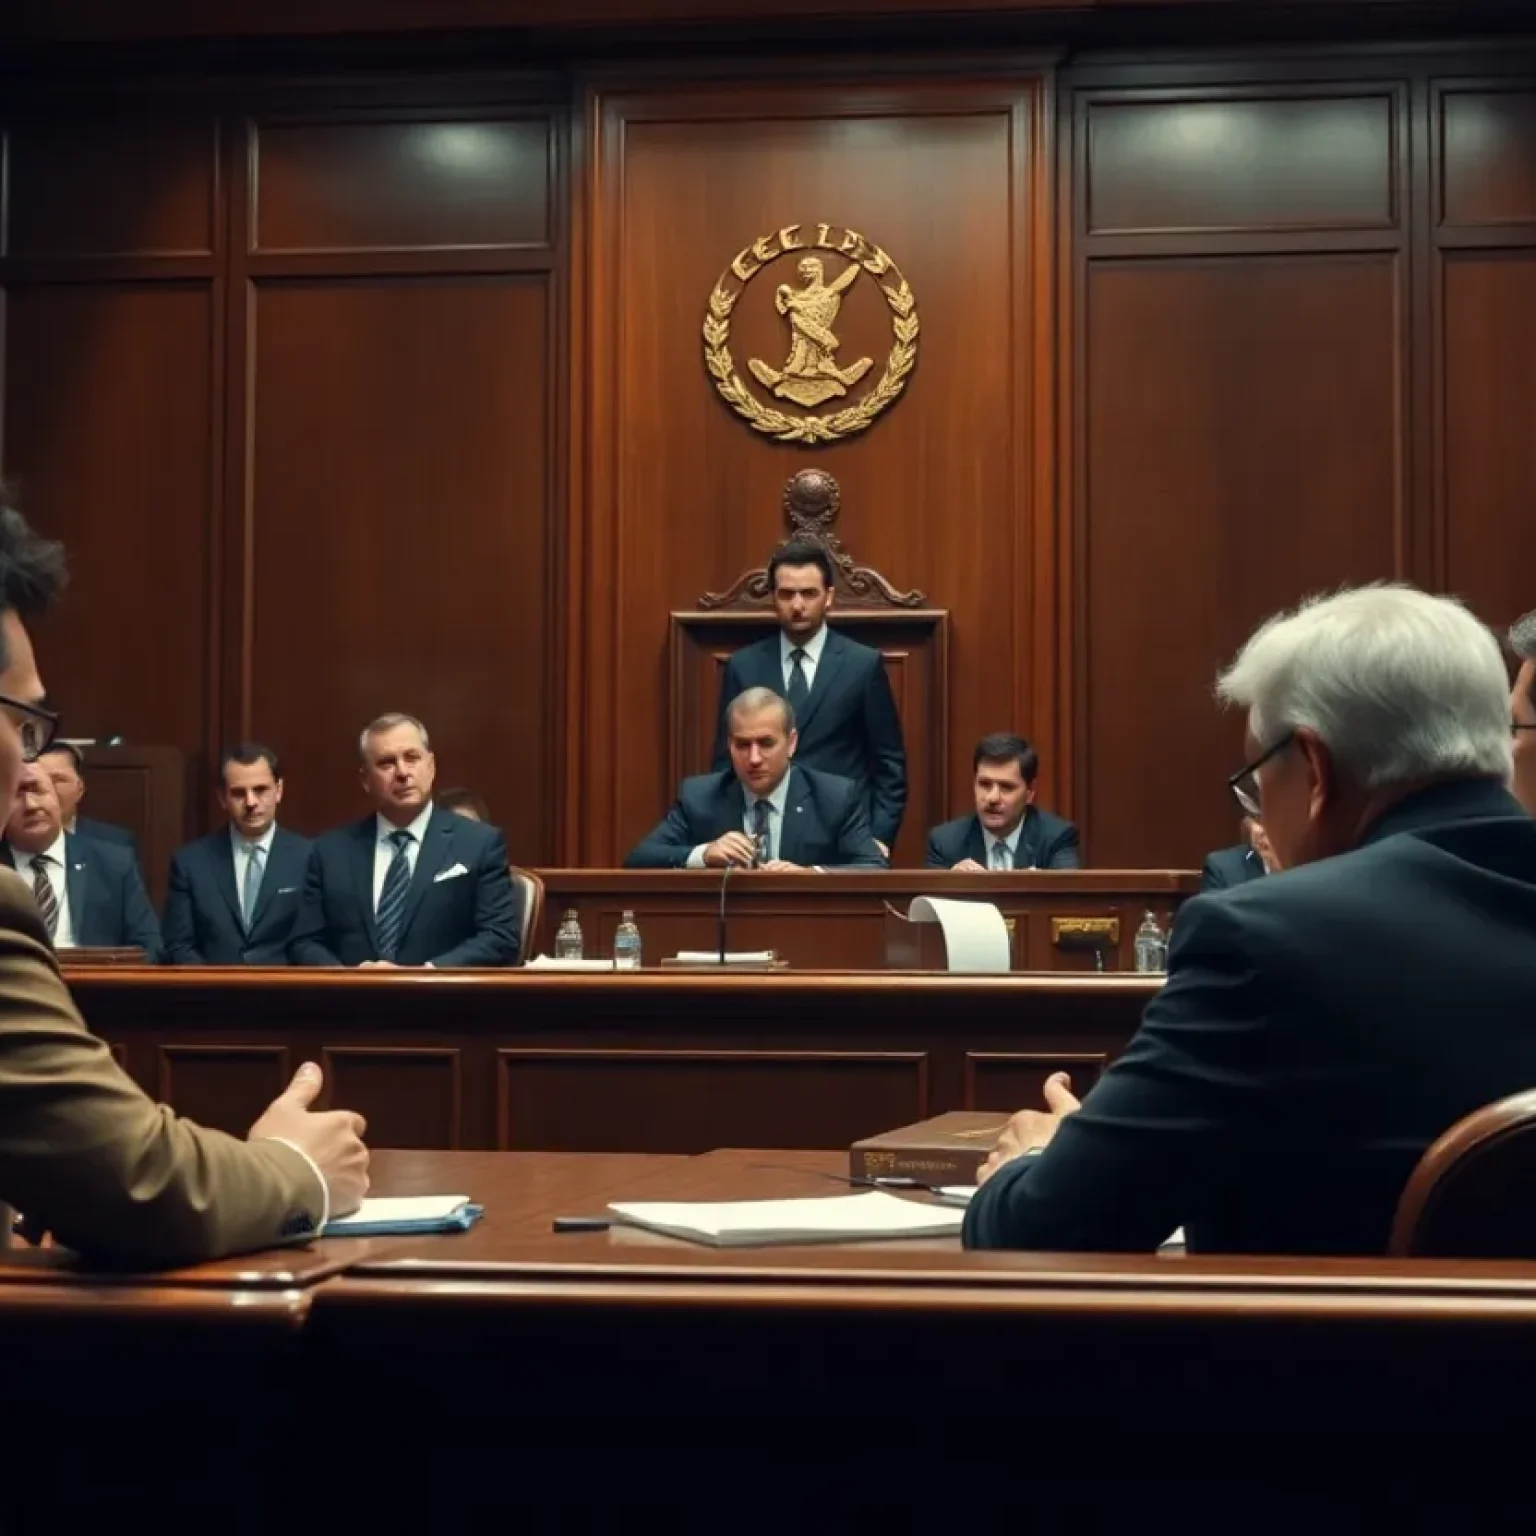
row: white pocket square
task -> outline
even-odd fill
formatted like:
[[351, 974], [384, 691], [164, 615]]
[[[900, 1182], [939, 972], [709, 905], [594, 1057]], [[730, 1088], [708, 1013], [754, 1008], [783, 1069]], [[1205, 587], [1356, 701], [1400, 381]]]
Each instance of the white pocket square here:
[[279, 896], [294, 893], [298, 891], [299, 887], [295, 885], [293, 886], [279, 888], [276, 893]]
[[469, 872], [466, 866], [461, 863], [456, 863], [452, 866], [438, 873], [433, 879], [433, 883], [441, 883], [450, 879], [465, 875]]

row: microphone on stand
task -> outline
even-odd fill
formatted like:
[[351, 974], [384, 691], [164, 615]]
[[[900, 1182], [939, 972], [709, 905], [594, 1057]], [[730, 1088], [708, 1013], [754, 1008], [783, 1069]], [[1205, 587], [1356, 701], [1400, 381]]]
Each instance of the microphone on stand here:
[[717, 932], [719, 962], [722, 967], [726, 964], [727, 942], [727, 921], [726, 917], [728, 881], [735, 865], [728, 857], [725, 865], [720, 884], [718, 909]]

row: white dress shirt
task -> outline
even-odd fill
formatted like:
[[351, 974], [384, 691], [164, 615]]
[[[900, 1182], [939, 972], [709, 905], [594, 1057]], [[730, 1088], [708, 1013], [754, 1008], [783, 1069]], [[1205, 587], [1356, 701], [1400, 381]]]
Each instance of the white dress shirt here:
[[[791, 772], [787, 771], [769, 795], [758, 797], [742, 785], [744, 808], [741, 830], [750, 838], [753, 834], [754, 806], [762, 799], [770, 808], [766, 825], [763, 863], [778, 859], [785, 808]], [[704, 854], [708, 844], [700, 844], [692, 850], [686, 864], [688, 868], [705, 868]]]
[[983, 833], [986, 850], [985, 868], [993, 871], [994, 847], [1000, 843], [1007, 848], [1008, 856], [1006, 868], [1010, 870], [1014, 869], [1018, 844], [1027, 815], [1027, 810], [1026, 815], [1006, 837], [1000, 839], [983, 827]]
[[[76, 943], [74, 936], [67, 889], [67, 838], [62, 829], [51, 845], [39, 852], [49, 860], [45, 868], [57, 902], [58, 918], [53, 943], [55, 949], [74, 947]], [[16, 868], [30, 886], [35, 883], [33, 860], [37, 856], [13, 847], [12, 852]]]
[[245, 882], [252, 849], [260, 848], [261, 852], [261, 878], [264, 884], [269, 867], [272, 845], [275, 837], [276, 823], [272, 822], [260, 838], [253, 840], [245, 838], [233, 825], [230, 830], [237, 899], [243, 923], [249, 930], [252, 914], [245, 910]]
[[814, 687], [816, 671], [827, 640], [827, 627], [824, 623], [813, 636], [798, 645], [780, 630], [781, 665], [786, 697], [793, 669], [792, 652], [798, 648], [803, 651], [802, 668], [808, 690]]
[[376, 843], [374, 864], [373, 897], [376, 913], [383, 889], [387, 872], [395, 853], [395, 844], [389, 839], [398, 830], [410, 831], [412, 836], [405, 849], [409, 872], [413, 879], [418, 858], [432, 814], [433, 807], [430, 799], [417, 817], [404, 828], [398, 828], [380, 815], [376, 815]]

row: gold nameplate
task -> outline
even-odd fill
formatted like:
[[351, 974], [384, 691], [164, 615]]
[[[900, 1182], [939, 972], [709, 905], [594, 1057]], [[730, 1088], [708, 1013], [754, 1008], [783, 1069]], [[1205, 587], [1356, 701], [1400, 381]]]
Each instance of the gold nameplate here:
[[1063, 949], [1117, 946], [1120, 940], [1120, 921], [1118, 917], [1052, 917], [1051, 922], [1051, 936], [1053, 945]]

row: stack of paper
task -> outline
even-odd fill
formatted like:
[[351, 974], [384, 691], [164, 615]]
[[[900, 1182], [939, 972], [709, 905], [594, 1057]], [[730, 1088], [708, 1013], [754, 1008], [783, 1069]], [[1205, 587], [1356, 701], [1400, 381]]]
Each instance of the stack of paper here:
[[612, 959], [596, 959], [578, 958], [574, 959], [556, 958], [541, 954], [527, 960], [523, 969], [576, 972], [613, 972], [616, 968]]
[[612, 1203], [607, 1209], [621, 1222], [712, 1246], [741, 1246], [793, 1243], [837, 1242], [958, 1235], [963, 1219], [963, 1211], [874, 1191], [860, 1195], [715, 1203], [697, 1202]]
[[[775, 960], [774, 950], [757, 951], [726, 951], [723, 964], [729, 966], [769, 965]], [[677, 963], [685, 965], [717, 965], [722, 962], [719, 950], [709, 951], [680, 951], [676, 957]]]
[[443, 1196], [385, 1197], [365, 1199], [357, 1211], [347, 1216], [333, 1218], [325, 1225], [324, 1236], [364, 1236], [399, 1235], [465, 1230], [483, 1215], [483, 1208], [471, 1203], [469, 1196], [456, 1194]]

